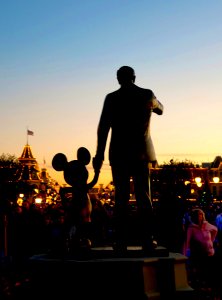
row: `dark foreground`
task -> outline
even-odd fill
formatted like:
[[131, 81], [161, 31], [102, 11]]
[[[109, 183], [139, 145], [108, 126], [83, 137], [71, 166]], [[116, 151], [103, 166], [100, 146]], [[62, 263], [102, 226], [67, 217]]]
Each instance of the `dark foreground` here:
[[98, 247], [87, 251], [64, 256], [52, 254], [41, 254], [33, 256], [24, 264], [14, 264], [4, 259], [1, 264], [0, 291], [0, 299], [24, 299], [22, 300], [31, 299], [35, 300], [43, 298], [56, 299], [60, 298], [65, 300], [70, 298], [83, 300], [94, 298], [98, 300], [108, 300], [120, 298], [125, 299], [145, 300], [164, 299], [176, 299], [181, 300], [185, 299], [194, 300], [208, 299], [217, 300], [221, 299], [213, 290], [205, 288], [192, 288], [192, 284], [188, 280], [186, 270], [186, 257], [177, 253], [168, 253], [165, 248], [158, 247], [155, 254], [150, 257], [145, 257], [137, 246], [128, 248], [128, 254], [124, 257], [120, 257], [116, 256], [110, 247]]

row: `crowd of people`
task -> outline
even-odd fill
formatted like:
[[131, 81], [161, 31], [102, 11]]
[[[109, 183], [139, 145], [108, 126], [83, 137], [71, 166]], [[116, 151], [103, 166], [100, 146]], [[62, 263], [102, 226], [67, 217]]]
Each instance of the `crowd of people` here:
[[[1, 239], [7, 241], [7, 247], [2, 247], [1, 252], [3, 256], [7, 255], [16, 267], [16, 273], [21, 274], [25, 270], [24, 266], [32, 255], [46, 253], [53, 255], [69, 255], [75, 252], [72, 243], [72, 237], [74, 233], [74, 229], [69, 224], [68, 220], [69, 200], [54, 204], [31, 204], [25, 201], [20, 207], [18, 204], [13, 205], [7, 215], [6, 230], [4, 231], [7, 235], [6, 239]], [[221, 204], [211, 204], [204, 206], [190, 203], [182, 213], [180, 222], [181, 230], [176, 229], [174, 230], [181, 233], [181, 237], [177, 251], [187, 256], [188, 260], [187, 266], [189, 283], [195, 288], [203, 287], [212, 289], [219, 293], [220, 289], [221, 275], [217, 271], [222, 260], [222, 217]], [[90, 226], [87, 230], [88, 237], [91, 241], [91, 247], [111, 245], [113, 241], [113, 214], [114, 200], [113, 195], [109, 195], [105, 193], [91, 195], [92, 210]], [[128, 213], [128, 223], [129, 243], [137, 244], [137, 215], [136, 202], [129, 202]], [[161, 223], [161, 219], [159, 214], [160, 210], [156, 203], [154, 206], [154, 213], [156, 220], [156, 227], [160, 234], [155, 237], [161, 236], [161, 228], [165, 228], [168, 225]], [[167, 247], [171, 250], [175, 248], [174, 244], [162, 244], [157, 240], [158, 244]], [[8, 253], [3, 253], [6, 248]], [[171, 228], [171, 235], [174, 234]]]

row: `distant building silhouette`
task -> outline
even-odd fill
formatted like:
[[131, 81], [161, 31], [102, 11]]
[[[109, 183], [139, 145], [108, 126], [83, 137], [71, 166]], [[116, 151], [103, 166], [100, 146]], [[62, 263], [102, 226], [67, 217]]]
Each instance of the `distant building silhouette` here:
[[36, 158], [33, 156], [31, 148], [29, 144], [26, 144], [24, 147], [21, 157], [18, 158], [19, 162], [21, 163], [21, 167], [18, 171], [16, 176], [18, 181], [24, 181], [31, 184], [35, 184], [38, 186], [39, 186], [41, 182], [39, 165], [38, 164]]

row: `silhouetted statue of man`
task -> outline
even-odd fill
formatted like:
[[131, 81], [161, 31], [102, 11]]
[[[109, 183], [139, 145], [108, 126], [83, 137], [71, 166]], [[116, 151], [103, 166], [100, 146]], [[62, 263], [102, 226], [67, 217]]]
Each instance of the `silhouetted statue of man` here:
[[124, 255], [127, 250], [127, 229], [128, 207], [130, 196], [130, 179], [133, 179], [136, 200], [139, 217], [138, 217], [140, 228], [139, 232], [142, 248], [145, 254], [149, 255], [153, 250], [154, 245], [153, 240], [153, 209], [151, 199], [149, 192], [149, 163], [154, 163], [157, 161], [150, 133], [150, 124], [152, 111], [160, 116], [163, 112], [163, 106], [156, 98], [152, 90], [139, 87], [135, 84], [135, 74], [134, 69], [128, 66], [122, 66], [117, 72], [117, 79], [120, 85], [119, 89], [106, 95], [97, 131], [97, 148], [95, 157], [93, 159], [93, 166], [95, 170], [101, 169], [103, 163], [106, 144], [109, 131], [111, 130], [111, 136], [109, 150], [109, 158], [115, 190], [114, 222], [115, 226], [115, 242], [113, 247], [116, 252]]

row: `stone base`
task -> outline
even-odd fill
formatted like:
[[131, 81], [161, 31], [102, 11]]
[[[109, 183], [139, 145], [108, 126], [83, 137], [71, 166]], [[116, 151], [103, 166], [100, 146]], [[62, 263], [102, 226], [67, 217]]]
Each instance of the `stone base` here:
[[193, 291], [187, 282], [186, 263], [186, 257], [177, 253], [168, 253], [165, 248], [159, 247], [156, 250], [157, 254], [166, 254], [149, 257], [142, 256], [142, 252], [140, 247], [128, 247], [127, 257], [116, 257], [111, 247], [97, 247], [79, 256], [57, 257], [44, 254], [40, 255], [36, 255], [30, 258], [30, 269], [32, 276], [32, 288], [34, 299], [45, 298], [53, 298], [70, 299], [70, 298], [83, 300], [93, 298], [99, 300], [120, 299], [118, 298], [139, 300], [152, 299], [193, 299]]

